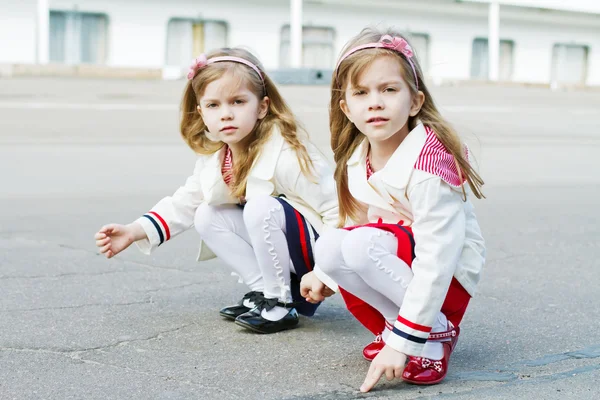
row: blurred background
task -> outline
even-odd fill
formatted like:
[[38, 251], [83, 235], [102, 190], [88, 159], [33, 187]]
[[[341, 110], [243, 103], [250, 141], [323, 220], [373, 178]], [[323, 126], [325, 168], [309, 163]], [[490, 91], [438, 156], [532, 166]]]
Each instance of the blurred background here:
[[216, 310], [238, 300], [245, 290], [219, 260], [196, 264], [198, 237], [193, 229], [170, 241], [148, 258], [132, 248], [110, 260], [98, 255], [92, 235], [105, 223], [132, 221], [179, 187], [192, 172], [196, 157], [179, 135], [179, 104], [187, 80], [183, 77], [194, 56], [220, 46], [245, 46], [258, 56], [314, 142], [329, 156], [328, 102], [332, 69], [344, 43], [367, 25], [398, 28], [409, 36], [426, 73], [428, 85], [439, 108], [469, 145], [484, 181], [485, 200], [474, 202], [488, 250], [483, 278], [461, 326], [461, 337], [446, 381], [433, 387], [413, 387], [400, 382], [381, 384], [369, 399], [596, 399], [600, 380], [600, 257], [600, 156], [600, 0], [414, 0], [76, 0], [0, 0], [0, 399], [283, 399], [288, 400], [365, 398], [356, 392], [369, 368], [359, 351], [374, 338], [349, 315], [338, 295], [322, 304], [314, 318], [303, 318], [299, 329], [274, 335], [248, 335], [220, 318]]
[[329, 78], [337, 56], [345, 42], [367, 24], [392, 25], [409, 35], [427, 76], [439, 84], [450, 81], [485, 80], [558, 86], [563, 85], [587, 86], [600, 85], [600, 2], [593, 0], [372, 0], [228, 0], [214, 1], [180, 0], [165, 1], [155, 0], [2, 0], [0, 4], [1, 76], [44, 75], [130, 76], [178, 79], [197, 54], [219, 47], [246, 46], [256, 53], [268, 70], [304, 69], [280, 78], [292, 82], [316, 82]]

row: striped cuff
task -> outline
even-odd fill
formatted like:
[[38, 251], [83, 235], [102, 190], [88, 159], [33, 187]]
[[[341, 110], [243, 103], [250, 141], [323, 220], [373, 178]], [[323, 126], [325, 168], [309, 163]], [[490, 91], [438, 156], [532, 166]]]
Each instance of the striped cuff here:
[[159, 245], [170, 239], [170, 231], [168, 226], [164, 219], [157, 213], [153, 211], [151, 211], [143, 215], [143, 217], [149, 220], [153, 225], [157, 232], [160, 241]]
[[398, 351], [411, 356], [420, 356], [432, 328], [414, 323], [398, 315], [398, 318], [394, 324], [392, 329], [387, 339], [386, 344]]
[[146, 254], [150, 254], [154, 249], [166, 241], [170, 239], [171, 236], [169, 228], [164, 219], [157, 213], [153, 211], [150, 211], [139, 218], [136, 222], [140, 224], [144, 230], [148, 239], [137, 241], [136, 244], [141, 251]]

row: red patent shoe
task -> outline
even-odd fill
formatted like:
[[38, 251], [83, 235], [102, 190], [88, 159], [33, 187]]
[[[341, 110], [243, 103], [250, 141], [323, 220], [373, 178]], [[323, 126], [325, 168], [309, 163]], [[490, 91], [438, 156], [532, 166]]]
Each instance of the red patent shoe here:
[[407, 364], [402, 375], [403, 380], [410, 383], [418, 385], [431, 385], [439, 383], [445, 378], [447, 374], [450, 356], [454, 349], [457, 343], [460, 331], [460, 327], [454, 327], [449, 322], [449, 329], [444, 332], [438, 332], [430, 334], [428, 340], [433, 341], [438, 341], [447, 340], [442, 342], [444, 350], [444, 357], [440, 360], [434, 360], [422, 357], [409, 356]]
[[363, 350], [363, 357], [368, 361], [372, 361], [379, 353], [385, 345], [381, 335], [382, 334], [378, 334], [372, 342], [365, 346]]

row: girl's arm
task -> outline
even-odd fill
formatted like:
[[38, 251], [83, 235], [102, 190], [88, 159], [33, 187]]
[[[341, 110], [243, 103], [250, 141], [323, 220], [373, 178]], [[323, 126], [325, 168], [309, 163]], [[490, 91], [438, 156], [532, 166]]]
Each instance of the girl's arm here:
[[[474, 208], [471, 202], [467, 201], [464, 206], [466, 217], [466, 233], [465, 242], [462, 250], [461, 257], [458, 264], [464, 281], [473, 283], [474, 284], [478, 282], [485, 262], [486, 254], [486, 249], [484, 240], [477, 220], [475, 215]], [[465, 287], [466, 290], [471, 293], [474, 291], [474, 287]]]
[[193, 175], [188, 178], [183, 186], [182, 186], [171, 196], [166, 197], [161, 200], [147, 213], [135, 221], [142, 227], [147, 237], [135, 242], [140, 250], [145, 254], [149, 254], [160, 245], [165, 242], [193, 226], [194, 218], [196, 210], [203, 200], [203, 194], [200, 181], [200, 174], [204, 166], [204, 161], [200, 157], [196, 163]]
[[415, 258], [412, 263], [413, 278], [409, 285], [392, 333], [386, 342], [392, 348], [407, 355], [420, 356], [435, 319], [442, 306], [462, 252], [465, 241], [466, 218], [461, 194], [455, 191], [438, 177], [433, 177], [417, 184], [409, 191], [409, 200], [412, 208], [414, 220], [412, 227], [415, 243]]

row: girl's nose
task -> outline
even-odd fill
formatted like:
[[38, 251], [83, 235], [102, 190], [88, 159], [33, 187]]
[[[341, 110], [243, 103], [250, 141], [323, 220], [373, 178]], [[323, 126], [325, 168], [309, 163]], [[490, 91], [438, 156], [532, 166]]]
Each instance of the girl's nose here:
[[369, 110], [380, 110], [384, 108], [383, 106], [383, 102], [381, 101], [381, 97], [375, 94], [370, 96], [369, 101]]
[[233, 119], [233, 114], [230, 108], [229, 107], [225, 107], [223, 108], [222, 109], [222, 113], [221, 120], [229, 120]]

